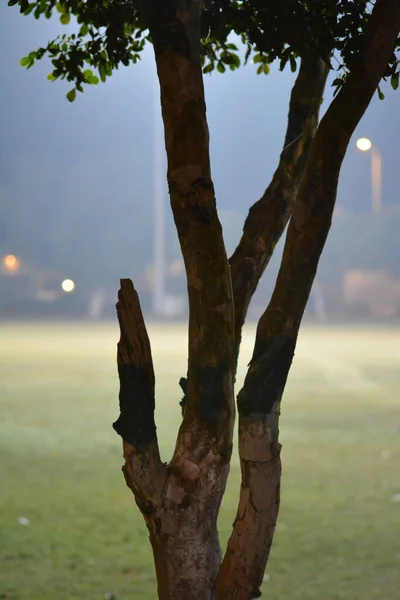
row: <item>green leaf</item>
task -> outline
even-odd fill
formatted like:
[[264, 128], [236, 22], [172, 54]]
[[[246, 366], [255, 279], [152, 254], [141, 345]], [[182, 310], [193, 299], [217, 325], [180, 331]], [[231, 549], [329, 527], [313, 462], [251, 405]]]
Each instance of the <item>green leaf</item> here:
[[[249, 58], [251, 54], [251, 50], [252, 50], [251, 46], [248, 42], [247, 47], [247, 49], [246, 50], [244, 64], [247, 64]], [[245, 43], [244, 40], [243, 41], [242, 39], [243, 43]]]
[[253, 62], [254, 64], [261, 63], [263, 62], [263, 58], [261, 54], [260, 53], [256, 53], [253, 58]]
[[54, 73], [49, 73], [47, 77], [48, 80], [51, 81], [55, 81], [57, 78], [52, 74]]
[[235, 54], [231, 54], [231, 63], [229, 64], [235, 68], [241, 67], [240, 66], [240, 60], [239, 56]]
[[286, 52], [282, 57], [280, 61], [280, 67], [279, 67], [282, 72], [285, 67], [288, 59], [288, 56]]
[[211, 73], [214, 69], [214, 64], [212, 63], [210, 63], [204, 67], [203, 72], [204, 74]]
[[296, 61], [293, 55], [291, 54], [289, 58], [290, 62], [290, 67], [292, 72], [296, 72], [297, 66]]
[[224, 65], [221, 61], [218, 61], [217, 66], [217, 68], [218, 72], [223, 73], [227, 70], [226, 69]]
[[99, 67], [99, 73], [101, 81], [104, 82], [106, 81], [106, 72], [105, 68], [103, 64], [100, 64]]
[[10, 7], [15, 5], [17, 4], [19, 0], [9, 0], [8, 2], [8, 6], [10, 6]]
[[32, 60], [36, 59], [37, 55], [37, 52], [35, 51], [33, 51], [29, 53], [28, 57]]
[[263, 69], [264, 65], [260, 64], [257, 68], [257, 74], [261, 74], [263, 71]]
[[69, 91], [66, 95], [68, 101], [72, 103], [75, 100], [76, 96], [76, 90], [74, 87], [73, 89]]
[[56, 3], [56, 5], [55, 5], [58, 12], [62, 14], [66, 12], [65, 5], [61, 3]]
[[26, 16], [30, 14], [35, 8], [35, 3], [30, 3], [32, 4], [26, 3], [21, 4], [21, 8], [20, 12], [21, 12]]
[[91, 76], [86, 78], [87, 82], [93, 85], [97, 85], [99, 82], [99, 78], [95, 75], [91, 75]]
[[269, 74], [270, 70], [270, 68], [268, 64], [266, 62], [263, 66], [263, 70], [264, 74]]
[[80, 29], [79, 34], [82, 36], [86, 36], [88, 34], [89, 30], [89, 28], [87, 24], [83, 24]]
[[24, 56], [26, 57], [21, 58], [20, 62], [20, 66], [25, 67], [31, 62], [31, 60], [29, 56]]
[[133, 24], [131, 23], [125, 23], [124, 26], [124, 33], [126, 36], [130, 36], [133, 34], [134, 30], [135, 29]]
[[60, 17], [60, 22], [64, 25], [65, 25], [69, 24], [70, 20], [70, 16], [69, 13], [63, 13]]
[[391, 85], [394, 90], [397, 90], [399, 85], [399, 72], [395, 73], [391, 76]]
[[380, 86], [378, 86], [377, 90], [379, 99], [382, 100], [384, 100], [385, 99], [385, 95], [383, 93], [380, 88]]

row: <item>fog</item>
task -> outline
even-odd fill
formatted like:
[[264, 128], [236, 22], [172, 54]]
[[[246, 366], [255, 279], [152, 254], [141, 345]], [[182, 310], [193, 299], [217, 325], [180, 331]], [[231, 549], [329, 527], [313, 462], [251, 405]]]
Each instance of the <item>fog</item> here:
[[[54, 291], [41, 306], [41, 313], [56, 311], [84, 314], [93, 290], [103, 290], [111, 307], [121, 277], [133, 277], [143, 295], [145, 305], [151, 307], [153, 250], [154, 150], [156, 133], [160, 128], [160, 113], [154, 63], [150, 46], [139, 64], [118, 70], [106, 84], [86, 88], [72, 105], [64, 96], [71, 86], [62, 82], [51, 83], [45, 78], [51, 69], [45, 60], [28, 71], [19, 66], [20, 58], [57, 35], [61, 27], [55, 19], [49, 21], [20, 16], [17, 7], [9, 8], [4, 1], [0, 6], [0, 71], [2, 86], [0, 121], [0, 256], [16, 255], [25, 274], [35, 274], [33, 287], [37, 290], [39, 274], [53, 290], [66, 276], [76, 283], [73, 301]], [[337, 209], [330, 238], [321, 262], [319, 281], [329, 297], [329, 285], [337, 284], [342, 291], [346, 271], [373, 270], [381, 286], [377, 271], [396, 287], [400, 273], [397, 263], [400, 247], [397, 231], [400, 221], [398, 186], [399, 93], [384, 85], [385, 101], [374, 98], [359, 126], [349, 147], [340, 178]], [[254, 65], [248, 64], [237, 72], [205, 76], [207, 106], [210, 130], [213, 177], [228, 250], [234, 248], [249, 206], [260, 197], [274, 172], [284, 137], [289, 96], [295, 76], [287, 70], [281, 74], [274, 65], [269, 76], [256, 76]], [[356, 150], [355, 141], [360, 135], [370, 138], [381, 153], [383, 166], [382, 195], [384, 210], [379, 216], [371, 213], [370, 155]], [[165, 186], [166, 269], [180, 257]], [[25, 294], [22, 287], [10, 290], [10, 279], [3, 274], [0, 310], [7, 316], [15, 309], [15, 294]], [[279, 261], [279, 249], [255, 303], [260, 306], [267, 302]], [[172, 296], [184, 296], [184, 278], [167, 276], [166, 286]], [[388, 316], [395, 316], [400, 309], [396, 288]], [[332, 99], [332, 89], [328, 83], [322, 113]], [[35, 312], [36, 308], [27, 301], [22, 310]], [[323, 314], [331, 311], [325, 297]]]

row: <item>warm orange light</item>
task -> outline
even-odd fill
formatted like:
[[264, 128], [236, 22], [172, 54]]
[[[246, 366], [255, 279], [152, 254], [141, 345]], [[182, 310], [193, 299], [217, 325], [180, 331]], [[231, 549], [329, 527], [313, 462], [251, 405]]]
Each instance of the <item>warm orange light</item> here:
[[20, 266], [20, 262], [16, 256], [11, 254], [9, 254], [3, 258], [3, 264], [6, 269], [10, 271], [16, 271], [18, 270]]
[[182, 260], [179, 259], [174, 261], [170, 264], [170, 272], [173, 276], [178, 277], [184, 273], [184, 264]]

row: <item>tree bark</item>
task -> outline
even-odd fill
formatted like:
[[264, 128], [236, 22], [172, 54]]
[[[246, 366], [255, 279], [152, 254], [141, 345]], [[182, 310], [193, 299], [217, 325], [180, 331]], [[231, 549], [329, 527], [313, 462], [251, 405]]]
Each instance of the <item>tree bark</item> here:
[[310, 147], [318, 125], [319, 112], [329, 68], [326, 62], [316, 56], [305, 56], [301, 61], [299, 72], [291, 93], [287, 128], [283, 147], [278, 166], [270, 183], [260, 200], [250, 208], [239, 244], [230, 259], [231, 272], [235, 309], [235, 329], [236, 351], [238, 355], [242, 329], [245, 320], [249, 304], [276, 245], [282, 234], [289, 220], [300, 181], [304, 171]]
[[[339, 172], [349, 139], [376, 89], [398, 35], [400, 24], [400, 0], [377, 0], [370, 19], [364, 47], [354, 61], [349, 78], [321, 121], [311, 146], [287, 235], [282, 263], [271, 302], [259, 322], [252, 360], [242, 389], [238, 395], [239, 443], [242, 479], [238, 512], [222, 565], [217, 528], [217, 518], [228, 475], [234, 418], [233, 383], [236, 362], [234, 310], [230, 273], [217, 214], [209, 158], [209, 144], [201, 67], [199, 57], [201, 1], [157, 0], [148, 3], [148, 15], [159, 77], [168, 163], [168, 178], [172, 208], [186, 269], [190, 310], [188, 378], [185, 388], [187, 403], [172, 460], [167, 466], [160, 460], [154, 420], [154, 374], [149, 341], [136, 292], [130, 280], [122, 280], [117, 309], [121, 331], [118, 353], [121, 415], [113, 426], [123, 438], [125, 478], [146, 521], [154, 554], [160, 600], [249, 600], [260, 595], [259, 589], [272, 542], [279, 507], [280, 453], [278, 430], [280, 403], [295, 348], [300, 323], [330, 225], [335, 199]], [[259, 270], [269, 254], [256, 248], [254, 262]], [[253, 216], [248, 218], [247, 231], [251, 233]]]
[[[165, 133], [168, 167], [167, 175], [172, 209], [187, 274], [189, 305], [189, 353], [185, 416], [181, 430], [191, 429], [194, 421], [208, 437], [210, 431], [221, 446], [220, 450], [226, 457], [230, 456], [234, 415], [233, 386], [233, 370], [234, 356], [232, 327], [234, 316], [230, 271], [217, 212], [210, 166], [209, 139], [200, 56], [200, 2], [193, 0], [184, 4], [178, 0], [169, 0], [166, 10], [160, 10], [151, 28], [161, 92], [161, 102]], [[194, 439], [193, 445], [196, 449], [199, 443]]]
[[[171, 205], [187, 273], [189, 306], [189, 353], [184, 416], [171, 462], [166, 466], [161, 466], [161, 476], [154, 492], [152, 488], [152, 472], [156, 469], [153, 446], [147, 471], [145, 461], [149, 454], [144, 455], [141, 462], [133, 461], [137, 451], [136, 442], [137, 424], [132, 424], [136, 434], [126, 440], [122, 426], [126, 463], [124, 471], [150, 532], [158, 583], [158, 592], [160, 600], [210, 600], [214, 598], [221, 555], [217, 529], [217, 518], [227, 479], [231, 454], [235, 408], [233, 390], [234, 368], [234, 310], [229, 266], [217, 213], [209, 157], [209, 140], [200, 57], [200, 23], [201, 3], [194, 0], [184, 3], [179, 0], [168, 0], [164, 2], [150, 2], [147, 15], [154, 48], [160, 87], [168, 165], [168, 180]], [[146, 422], [145, 431], [154, 429], [154, 423]], [[143, 498], [142, 486], [151, 488]]]
[[120, 383], [119, 401], [120, 405], [120, 416], [112, 426], [123, 439], [123, 444], [125, 463], [123, 470], [127, 485], [133, 490], [138, 505], [142, 512], [152, 511], [154, 505], [158, 504], [166, 481], [167, 471], [160, 458], [154, 418], [155, 400], [154, 394], [155, 380], [150, 344], [137, 293], [130, 279], [122, 279], [118, 296], [117, 311], [121, 334], [117, 352], [117, 360]]
[[322, 119], [312, 144], [305, 172], [300, 185], [286, 239], [282, 262], [274, 292], [269, 305], [259, 321], [253, 355], [243, 387], [238, 396], [239, 428], [239, 447], [242, 475], [240, 498], [237, 515], [218, 579], [218, 600], [250, 600], [260, 595], [259, 590], [272, 542], [279, 507], [280, 467], [280, 451], [278, 423], [281, 399], [294, 352], [299, 328], [331, 222], [335, 202], [340, 169], [350, 138], [367, 107], [382, 77], [400, 31], [400, 0], [377, 0], [371, 15], [362, 48], [353, 63], [348, 79]]

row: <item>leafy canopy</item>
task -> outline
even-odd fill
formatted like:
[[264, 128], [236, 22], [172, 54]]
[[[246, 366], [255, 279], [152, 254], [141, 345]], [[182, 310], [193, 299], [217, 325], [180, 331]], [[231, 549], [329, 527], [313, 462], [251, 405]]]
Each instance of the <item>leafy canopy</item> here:
[[[296, 58], [311, 52], [318, 53], [338, 74], [333, 84], [338, 90], [344, 82], [352, 59], [359, 50], [372, 6], [368, 0], [268, 0], [208, 0], [202, 13], [202, 31], [201, 56], [204, 74], [216, 70], [222, 74], [228, 68], [235, 71], [241, 64], [238, 47], [232, 42], [232, 34], [238, 35], [246, 49], [244, 63], [251, 57], [259, 73], [269, 73], [269, 64], [278, 59], [282, 71], [288, 63], [292, 71], [297, 69]], [[21, 13], [49, 19], [56, 13], [64, 26], [76, 22], [76, 32], [63, 34], [21, 59], [21, 65], [30, 68], [46, 55], [50, 57], [53, 67], [48, 80], [66, 79], [75, 85], [66, 96], [72, 102], [76, 96], [76, 91], [83, 92], [85, 84], [105, 82], [120, 65], [127, 66], [138, 61], [147, 42], [152, 43], [141, 0], [65, 0], [61, 3], [54, 0], [9, 0], [8, 6], [18, 5]], [[399, 85], [399, 40], [396, 49], [388, 63], [383, 79], [389, 78], [394, 89]], [[382, 92], [378, 90], [379, 96], [383, 98]]]

